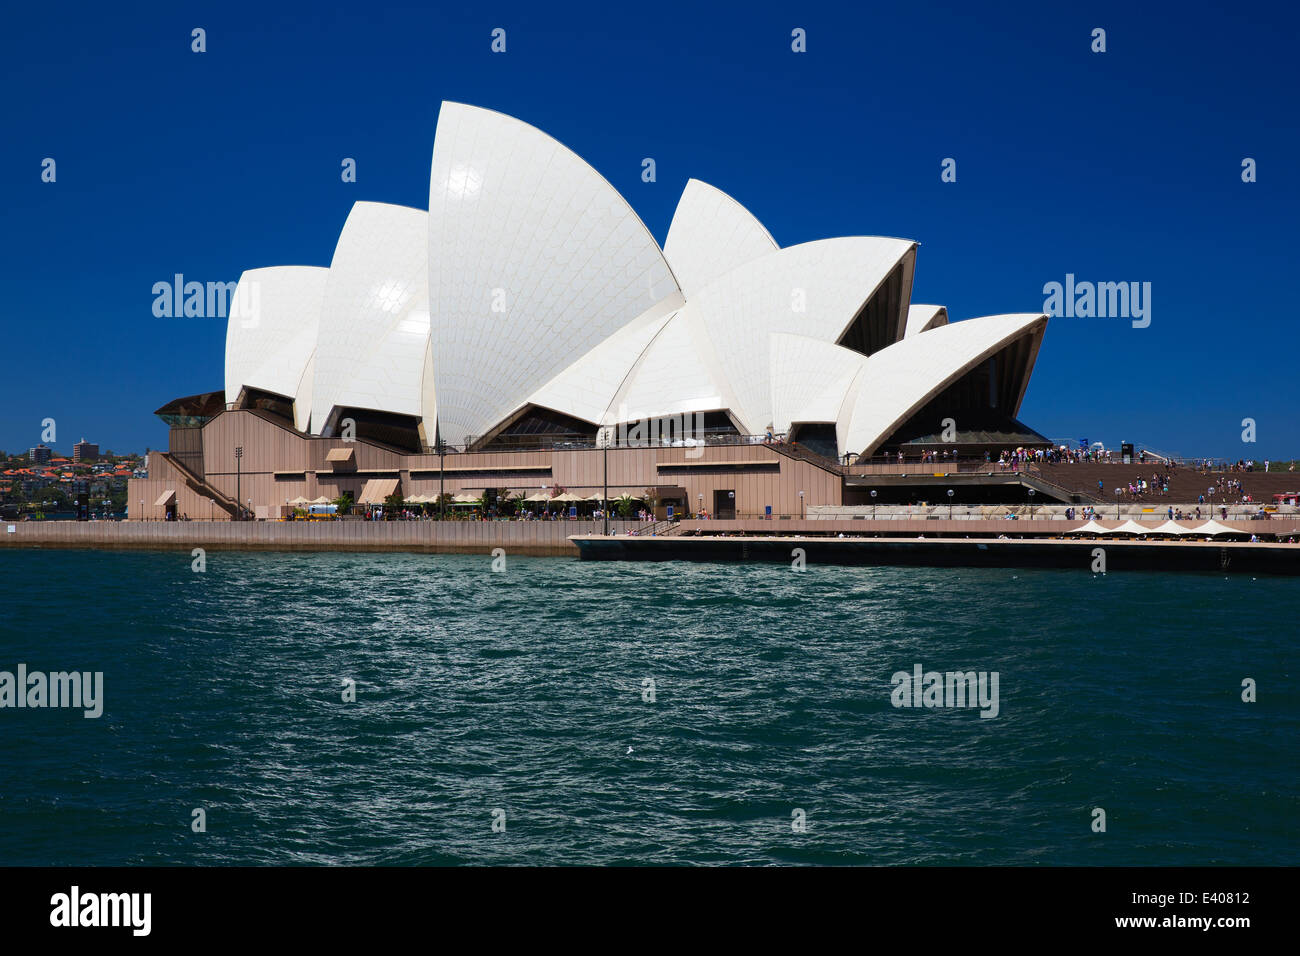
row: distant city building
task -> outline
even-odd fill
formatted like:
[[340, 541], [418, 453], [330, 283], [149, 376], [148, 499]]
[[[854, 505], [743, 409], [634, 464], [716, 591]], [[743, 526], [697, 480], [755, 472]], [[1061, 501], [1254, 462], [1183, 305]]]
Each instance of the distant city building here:
[[33, 463], [37, 463], [44, 464], [49, 463], [52, 455], [52, 449], [42, 444], [29, 449], [29, 460]]
[[87, 442], [84, 438], [73, 446], [73, 461], [80, 462], [97, 460], [99, 456], [99, 445]]

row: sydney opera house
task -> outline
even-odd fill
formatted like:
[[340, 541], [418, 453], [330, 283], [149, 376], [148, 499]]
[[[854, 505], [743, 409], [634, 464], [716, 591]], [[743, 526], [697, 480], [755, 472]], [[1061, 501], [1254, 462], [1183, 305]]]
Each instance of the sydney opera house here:
[[432, 156], [428, 210], [359, 201], [351, 209], [328, 265], [271, 266], [243, 272], [228, 315], [224, 389], [174, 400], [157, 411], [171, 427], [169, 452], [151, 455], [149, 478], [132, 483], [131, 517], [273, 515], [287, 502], [352, 495], [359, 502], [505, 489], [529, 495], [560, 487], [575, 497], [645, 495], [688, 512], [797, 514], [807, 505], [851, 503], [865, 494], [846, 466], [941, 447], [976, 452], [1045, 442], [1016, 418], [1048, 319], [1042, 313], [1006, 314], [950, 322], [945, 307], [911, 303], [917, 242], [869, 236], [822, 239], [782, 248], [749, 210], [715, 187], [691, 179], [680, 198], [662, 249], [628, 203], [599, 173], [559, 142], [516, 118], [449, 101], [441, 106]]

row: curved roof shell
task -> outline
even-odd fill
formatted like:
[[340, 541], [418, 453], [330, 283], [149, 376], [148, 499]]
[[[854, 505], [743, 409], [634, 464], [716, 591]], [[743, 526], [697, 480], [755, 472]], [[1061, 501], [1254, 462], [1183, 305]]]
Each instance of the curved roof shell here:
[[770, 372], [774, 429], [778, 434], [789, 432], [792, 425], [800, 423], [837, 423], [841, 417], [845, 404], [852, 396], [856, 380], [869, 359], [855, 351], [817, 339], [777, 332], [770, 337]]
[[454, 442], [487, 432], [575, 359], [680, 289], [655, 240], [621, 195], [586, 162], [550, 136], [510, 116], [457, 103], [442, 103], [431, 165], [428, 235], [430, 301], [437, 320], [431, 332], [440, 427], [445, 438]]
[[850, 237], [814, 241], [785, 248], [729, 271], [691, 299], [686, 308], [697, 316], [712, 344], [720, 372], [736, 394], [737, 406], [731, 410], [745, 432], [756, 435], [773, 421], [768, 337], [773, 333], [799, 334], [833, 344], [840, 339], [894, 268], [914, 256], [916, 244], [911, 241], [876, 237]]
[[285, 266], [247, 270], [240, 276], [228, 310], [228, 324], [225, 348], [225, 401], [235, 403], [244, 388], [257, 389], [294, 399], [295, 425], [305, 431], [310, 417], [313, 355], [318, 337], [318, 327], [329, 269], [306, 266]]
[[1028, 351], [1027, 366], [1014, 372], [1022, 377], [1011, 415], [1017, 414], [1027, 378], [1048, 319], [1045, 314], [1034, 313], [991, 316], [961, 321], [903, 340], [869, 357], [862, 368], [854, 395], [836, 426], [841, 451], [869, 456], [900, 424], [957, 378], [1022, 336], [1033, 336], [1035, 346]]
[[691, 179], [684, 190], [674, 214], [664, 246], [664, 254], [671, 265], [684, 294], [689, 298], [729, 271], [779, 249], [778, 245], [756, 217], [727, 194], [699, 180]]
[[942, 306], [913, 304], [908, 307], [906, 326], [904, 337], [909, 337], [932, 329], [941, 327], [949, 324], [949, 317], [946, 307]]
[[360, 201], [353, 206], [340, 235], [331, 264], [322, 308], [314, 372], [312, 431], [321, 435], [335, 409], [354, 407], [437, 420], [431, 394], [425, 387], [430, 327], [426, 212], [408, 207]]
[[616, 397], [633, 372], [639, 358], [663, 328], [675, 315], [682, 302], [680, 295], [674, 294], [598, 344], [529, 397], [528, 403], [552, 409], [595, 424], [603, 423], [613, 408]]

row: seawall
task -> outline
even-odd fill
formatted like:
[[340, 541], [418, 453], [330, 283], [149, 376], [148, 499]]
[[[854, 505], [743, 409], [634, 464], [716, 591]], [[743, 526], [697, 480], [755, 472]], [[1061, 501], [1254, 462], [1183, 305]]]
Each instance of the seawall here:
[[[259, 551], [315, 551], [463, 553], [482, 554], [500, 546], [513, 555], [578, 557], [578, 550], [568, 539], [573, 534], [601, 534], [604, 523], [596, 521], [521, 521], [377, 522], [355, 521], [313, 522], [91, 522], [0, 522], [0, 547], [149, 550], [205, 549]], [[611, 529], [622, 531], [644, 526], [636, 522], [611, 521]]]

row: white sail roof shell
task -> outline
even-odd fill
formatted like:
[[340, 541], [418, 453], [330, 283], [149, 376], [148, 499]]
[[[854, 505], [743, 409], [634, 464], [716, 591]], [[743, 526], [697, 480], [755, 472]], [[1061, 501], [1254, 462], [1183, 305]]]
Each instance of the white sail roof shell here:
[[444, 437], [454, 442], [487, 432], [574, 360], [679, 288], [655, 240], [621, 195], [582, 159], [548, 135], [510, 116], [462, 104], [443, 102], [438, 123], [431, 167], [428, 234], [430, 299], [437, 320], [432, 333], [439, 420]]
[[241, 275], [228, 308], [228, 324], [225, 348], [225, 401], [234, 403], [243, 388], [254, 388], [293, 399], [296, 425], [305, 430], [311, 410], [311, 370], [324, 294], [329, 273], [328, 269], [308, 266], [286, 266], [247, 270]]
[[699, 320], [711, 341], [721, 375], [730, 384], [738, 403], [732, 410], [744, 432], [756, 434], [773, 422], [768, 336], [774, 333], [796, 334], [834, 343], [845, 333], [860, 310], [896, 266], [915, 251], [914, 241], [875, 237], [848, 237], [814, 241], [784, 248], [727, 272], [688, 301], [687, 309]]
[[779, 246], [759, 221], [746, 209], [727, 194], [699, 180], [691, 179], [687, 183], [674, 214], [664, 246], [664, 253], [674, 272], [684, 294], [689, 298], [732, 269], [777, 250]]
[[949, 317], [946, 307], [942, 306], [913, 304], [909, 306], [904, 337], [908, 337], [949, 324]]
[[319, 435], [333, 408], [355, 407], [426, 418], [429, 423], [437, 419], [430, 391], [425, 388], [430, 327], [427, 243], [428, 229], [427, 214], [420, 210], [382, 203], [358, 202], [353, 206], [340, 235], [329, 272], [322, 310], [314, 372], [312, 430]]
[[869, 356], [861, 372], [855, 394], [837, 425], [837, 435], [841, 452], [869, 454], [911, 415], [953, 381], [1020, 336], [1030, 334], [1041, 336], [1048, 318], [1043, 313], [1000, 315], [964, 320], [902, 340]]
[[860, 353], [834, 344], [804, 336], [777, 333], [770, 336], [770, 354], [773, 424], [776, 434], [788, 433], [794, 423], [835, 423], [840, 420], [846, 400], [850, 397], [855, 382], [868, 359]]
[[708, 337], [689, 304], [675, 312], [638, 358], [613, 401], [602, 425], [611, 425], [696, 412], [734, 408], [735, 400], [722, 373]]
[[592, 423], [602, 423], [613, 406], [615, 398], [634, 368], [638, 359], [682, 304], [681, 296], [675, 293], [597, 345], [528, 398], [528, 403], [552, 409]]

